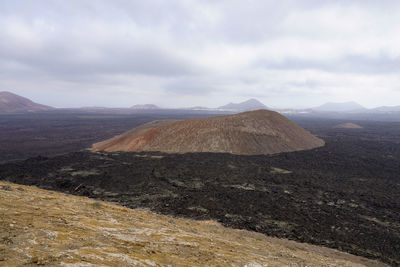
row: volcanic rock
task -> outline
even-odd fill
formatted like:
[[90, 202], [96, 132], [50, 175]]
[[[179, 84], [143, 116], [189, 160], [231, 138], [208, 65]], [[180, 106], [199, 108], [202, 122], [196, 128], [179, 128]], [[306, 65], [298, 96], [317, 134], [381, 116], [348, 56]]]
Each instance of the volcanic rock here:
[[133, 129], [123, 134], [93, 145], [91, 151], [158, 151], [172, 153], [205, 152], [226, 153], [252, 155], [259, 154], [271, 154], [317, 148], [324, 145], [324, 141], [318, 138], [278, 113], [266, 110], [258, 110], [231, 115], [178, 121], [171, 120], [154, 121]]

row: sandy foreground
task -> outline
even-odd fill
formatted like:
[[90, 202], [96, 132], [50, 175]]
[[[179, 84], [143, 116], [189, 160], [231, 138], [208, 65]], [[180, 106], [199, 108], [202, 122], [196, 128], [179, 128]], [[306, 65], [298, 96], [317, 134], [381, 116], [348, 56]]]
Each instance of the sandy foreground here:
[[386, 266], [380, 263], [334, 250], [270, 237], [249, 231], [229, 229], [214, 221], [196, 221], [161, 215], [146, 210], [130, 209], [106, 202], [44, 190], [31, 186], [23, 186], [0, 181], [0, 266], [163, 266], [339, 266]]

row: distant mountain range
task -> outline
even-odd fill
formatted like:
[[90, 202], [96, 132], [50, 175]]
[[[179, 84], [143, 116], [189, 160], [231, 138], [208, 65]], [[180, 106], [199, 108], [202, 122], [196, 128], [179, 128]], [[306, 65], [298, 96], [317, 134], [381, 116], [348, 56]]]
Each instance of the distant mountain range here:
[[370, 110], [373, 111], [381, 113], [387, 113], [396, 112], [400, 112], [400, 106], [382, 106], [380, 107], [375, 108]]
[[231, 103], [215, 108], [211, 108], [200, 106], [181, 108], [177, 107], [171, 108], [163, 108], [153, 104], [136, 104], [129, 108], [88, 107], [76, 108], [68, 108], [58, 109], [48, 106], [36, 103], [24, 97], [5, 91], [0, 92], [0, 113], [31, 112], [58, 110], [71, 110], [97, 112], [109, 112], [126, 113], [165, 110], [187, 110], [201, 112], [206, 112], [233, 113], [256, 110], [263, 109], [267, 109], [277, 111], [281, 113], [290, 115], [301, 114], [305, 115], [309, 114], [320, 115], [326, 114], [326, 116], [334, 115], [339, 116], [349, 113], [356, 115], [357, 114], [391, 114], [393, 116], [400, 112], [400, 106], [384, 106], [368, 109], [355, 102], [329, 102], [317, 107], [300, 109], [291, 108], [281, 109], [268, 107], [256, 99], [251, 99], [238, 103]]
[[54, 108], [52, 107], [36, 103], [28, 99], [6, 91], [2, 91], [4, 92], [0, 92], [0, 113], [26, 112], [31, 112], [44, 111], [53, 110]]

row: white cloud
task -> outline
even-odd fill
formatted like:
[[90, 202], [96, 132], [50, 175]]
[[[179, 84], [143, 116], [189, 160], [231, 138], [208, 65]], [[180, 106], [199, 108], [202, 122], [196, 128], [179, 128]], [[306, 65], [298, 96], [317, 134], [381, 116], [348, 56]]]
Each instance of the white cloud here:
[[5, 0], [0, 3], [0, 90], [11, 90], [26, 96], [39, 96], [39, 102], [61, 106], [93, 105], [128, 106], [139, 103], [154, 103], [166, 106], [182, 105], [186, 106], [199, 105], [218, 106], [227, 102], [244, 100], [248, 97], [256, 97], [271, 106], [311, 106], [326, 101], [339, 101], [354, 100], [370, 106], [400, 104], [399, 92], [400, 56], [400, 18], [397, 14], [400, 10], [400, 3], [396, 1], [320, 1], [312, 0], [296, 1], [292, 0], [276, 1], [224, 1], [164, 1], [160, 0], [138, 1], [119, 0], [113, 1], [49, 1]]

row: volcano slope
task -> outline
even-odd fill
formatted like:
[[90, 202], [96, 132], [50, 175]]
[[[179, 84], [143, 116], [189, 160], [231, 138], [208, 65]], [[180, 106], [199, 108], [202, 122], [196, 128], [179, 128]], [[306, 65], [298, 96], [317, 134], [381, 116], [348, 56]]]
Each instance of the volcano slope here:
[[34, 102], [28, 99], [12, 93], [7, 91], [3, 91], [1, 92], [0, 93], [0, 113], [25, 112], [46, 111], [55, 109], [53, 107], [42, 105]]
[[117, 151], [157, 151], [171, 153], [206, 152], [241, 154], [245, 155], [270, 154], [310, 149], [316, 148], [324, 145], [324, 141], [318, 138], [288, 119], [276, 112], [265, 110], [258, 110], [238, 114], [198, 119], [192, 119], [180, 121], [171, 120], [150, 122], [123, 134], [93, 145], [92, 151], [106, 151], [110, 152]]
[[333, 250], [281, 239], [273, 238], [249, 231], [228, 229], [213, 221], [196, 221], [159, 215], [142, 209], [133, 210], [109, 203], [54, 192], [31, 187], [0, 182], [0, 266], [171, 266], [338, 266], [385, 266], [377, 262]]

